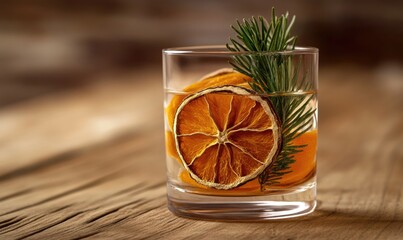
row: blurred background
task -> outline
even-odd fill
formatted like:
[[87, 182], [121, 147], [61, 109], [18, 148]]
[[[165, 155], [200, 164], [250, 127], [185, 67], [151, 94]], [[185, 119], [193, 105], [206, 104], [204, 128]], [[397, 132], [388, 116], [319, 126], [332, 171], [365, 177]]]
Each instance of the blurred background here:
[[[401, 175], [403, 169], [403, 0], [221, 0], [0, 0], [0, 235], [2, 239], [50, 239], [73, 235], [64, 238], [116, 238], [121, 235], [156, 238], [155, 229], [160, 229], [168, 237], [189, 227], [193, 238], [204, 236], [194, 222], [181, 222], [171, 219], [166, 207], [165, 189], [166, 175], [163, 109], [162, 48], [183, 46], [225, 44], [233, 33], [230, 27], [238, 19], [261, 15], [269, 18], [273, 5], [278, 15], [287, 12], [298, 17], [293, 29], [300, 46], [313, 46], [320, 49], [319, 80], [318, 203], [319, 208], [317, 221], [304, 221], [312, 230], [308, 236], [318, 236], [319, 231], [339, 235], [339, 229], [347, 230], [339, 236], [378, 236], [399, 236], [402, 224]], [[281, 236], [282, 222], [276, 231], [268, 232], [266, 226], [261, 233]], [[203, 223], [202, 227], [216, 233], [220, 226]], [[259, 228], [252, 227], [253, 234], [259, 234]], [[300, 228], [292, 222], [295, 233]], [[227, 232], [240, 226], [234, 224]], [[294, 233], [285, 231], [287, 238]]]
[[[311, 220], [304, 222], [313, 229], [307, 237], [322, 231], [345, 229], [344, 236], [383, 236], [384, 232], [398, 237], [402, 229], [401, 174], [403, 170], [403, 0], [284, 0], [280, 1], [264, 0], [47, 0], [0, 0], [0, 235], [5, 239], [21, 239], [25, 238], [50, 239], [72, 234], [70, 238], [115, 238], [121, 233], [156, 238], [155, 229], [161, 229], [167, 237], [189, 227], [198, 230], [197, 226], [171, 220], [166, 209], [165, 186], [166, 179], [163, 108], [162, 48], [182, 46], [226, 44], [232, 34], [230, 26], [238, 19], [261, 15], [269, 18], [273, 5], [279, 15], [286, 12], [298, 16], [294, 28], [300, 46], [313, 46], [320, 49], [319, 92], [318, 193], [319, 207], [317, 225]], [[202, 223], [214, 233], [221, 226]], [[204, 233], [191, 230], [192, 239]], [[278, 231], [271, 233], [277, 236], [281, 231], [282, 222]], [[258, 234], [257, 227], [250, 230]], [[148, 231], [142, 226], [151, 225]]]
[[[98, 81], [102, 75], [123, 74], [151, 69], [161, 76], [161, 49], [167, 47], [226, 43], [231, 33], [230, 26], [235, 20], [254, 15], [269, 16], [271, 7], [275, 6], [278, 14], [287, 11], [298, 17], [293, 31], [299, 37], [298, 45], [313, 46], [320, 48], [320, 60], [321, 68], [332, 66], [345, 67], [359, 67], [378, 74], [401, 75], [402, 70], [403, 52], [400, 47], [403, 42], [403, 2], [398, 0], [320, 1], [307, 0], [281, 1], [242, 0], [218, 1], [175, 0], [171, 1], [145, 0], [16, 0], [18, 1], [0, 1], [0, 107], [42, 96], [51, 93], [73, 89]], [[110, 81], [119, 81], [127, 78], [111, 77]]]

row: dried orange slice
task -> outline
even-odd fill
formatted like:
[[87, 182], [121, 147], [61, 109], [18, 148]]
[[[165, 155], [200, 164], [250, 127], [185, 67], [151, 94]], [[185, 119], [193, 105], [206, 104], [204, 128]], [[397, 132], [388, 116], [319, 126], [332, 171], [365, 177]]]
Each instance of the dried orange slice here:
[[252, 95], [250, 91], [242, 87], [234, 86], [220, 86], [222, 87], [209, 88], [198, 92], [185, 98], [176, 111], [173, 131], [177, 153], [183, 165], [193, 179], [201, 184], [218, 189], [232, 189], [256, 177], [271, 163], [279, 148], [280, 138], [279, 126], [275, 112], [268, 101], [258, 95]]

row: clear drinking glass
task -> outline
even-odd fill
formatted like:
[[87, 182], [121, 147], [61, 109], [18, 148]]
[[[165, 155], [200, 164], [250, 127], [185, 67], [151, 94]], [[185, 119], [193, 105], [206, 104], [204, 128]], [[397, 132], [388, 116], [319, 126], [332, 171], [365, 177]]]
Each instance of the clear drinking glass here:
[[[278, 52], [257, 53], [243, 52], [230, 52], [223, 46], [201, 46], [163, 49], [163, 60], [165, 121], [168, 209], [179, 216], [201, 219], [240, 220], [261, 220], [287, 218], [305, 215], [314, 211], [316, 204], [316, 157], [318, 120], [317, 116], [318, 108], [317, 94], [318, 86], [318, 48], [297, 47], [293, 50]], [[256, 80], [233, 70], [233, 64], [239, 60], [263, 69], [266, 74], [256, 73]], [[266, 87], [275, 91], [270, 92], [258, 87], [257, 81], [264, 79]]]

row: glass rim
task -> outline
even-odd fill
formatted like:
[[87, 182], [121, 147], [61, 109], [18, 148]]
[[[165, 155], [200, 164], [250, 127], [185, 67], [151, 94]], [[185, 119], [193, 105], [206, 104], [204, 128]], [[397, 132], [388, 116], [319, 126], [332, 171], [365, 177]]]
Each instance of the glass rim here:
[[162, 50], [163, 53], [169, 55], [220, 55], [224, 56], [239, 55], [253, 55], [257, 54], [262, 55], [262, 54], [267, 55], [289, 55], [310, 54], [317, 54], [319, 51], [319, 49], [314, 47], [309, 47], [295, 46], [295, 49], [290, 50], [278, 51], [255, 52], [241, 51], [234, 52], [227, 49], [225, 45], [201, 45], [199, 46], [194, 46], [178, 47], [166, 48]]

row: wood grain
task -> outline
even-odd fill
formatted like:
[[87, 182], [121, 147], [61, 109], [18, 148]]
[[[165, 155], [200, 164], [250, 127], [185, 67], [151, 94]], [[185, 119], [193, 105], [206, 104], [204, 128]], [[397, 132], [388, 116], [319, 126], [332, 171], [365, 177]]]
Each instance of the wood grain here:
[[53, 95], [1, 109], [0, 110], [0, 239], [209, 239], [213, 238], [230, 239], [399, 239], [403, 237], [403, 206], [402, 193], [403, 151], [401, 147], [403, 140], [403, 96], [403, 82], [401, 78], [389, 80], [387, 85], [383, 78], [361, 69], [348, 68], [341, 71], [337, 67], [321, 71], [318, 167], [319, 181], [318, 194], [319, 206], [314, 213], [306, 217], [278, 221], [243, 223], [210, 222], [185, 219], [176, 217], [167, 210], [165, 195], [165, 170], [162, 110], [162, 86], [159, 71], [149, 70], [124, 77], [134, 81], [102, 81], [81, 89]]

